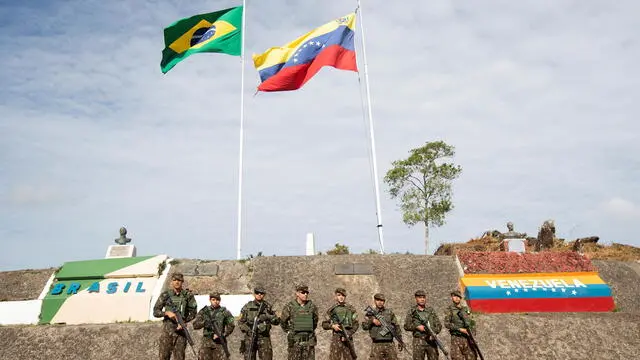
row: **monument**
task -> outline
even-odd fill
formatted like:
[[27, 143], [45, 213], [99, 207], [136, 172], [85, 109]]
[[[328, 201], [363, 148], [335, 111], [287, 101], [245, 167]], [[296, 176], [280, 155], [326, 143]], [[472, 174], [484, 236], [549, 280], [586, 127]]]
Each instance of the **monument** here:
[[507, 224], [507, 232], [501, 235], [501, 237], [504, 241], [505, 251], [512, 252], [525, 253], [526, 249], [525, 243], [527, 234], [514, 231], [514, 224], [510, 220]]
[[109, 246], [106, 254], [105, 258], [115, 258], [136, 257], [136, 250], [135, 245], [129, 244], [133, 239], [126, 237], [127, 233], [127, 229], [125, 227], [121, 227], [119, 231], [120, 237], [114, 239], [114, 242], [118, 245], [113, 245]]

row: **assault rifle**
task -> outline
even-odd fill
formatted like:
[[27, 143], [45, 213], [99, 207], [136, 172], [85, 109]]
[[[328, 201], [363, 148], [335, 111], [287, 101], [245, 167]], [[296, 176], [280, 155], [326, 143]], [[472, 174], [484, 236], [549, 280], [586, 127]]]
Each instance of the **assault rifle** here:
[[334, 323], [338, 325], [340, 329], [339, 333], [340, 333], [341, 337], [345, 339], [344, 341], [348, 348], [352, 359], [354, 360], [357, 359], [357, 354], [354, 347], [353, 343], [341, 322], [338, 316], [335, 312], [332, 312], [331, 318]]
[[437, 347], [441, 350], [447, 360], [450, 360], [449, 355], [441, 341], [440, 341], [435, 333], [432, 329], [430, 325], [429, 321], [425, 321], [416, 314], [414, 312], [414, 318], [418, 320], [419, 321], [421, 325], [423, 325], [428, 336], [429, 337], [433, 338], [436, 343]]
[[225, 354], [225, 356], [228, 360], [230, 357], [230, 352], [229, 352], [227, 340], [220, 328], [215, 320], [209, 322], [209, 326], [212, 330], [215, 335], [217, 335], [220, 340], [222, 346]]
[[165, 306], [172, 312], [175, 314], [176, 322], [180, 325], [181, 329], [184, 333], [185, 337], [191, 348], [197, 359], [197, 355], [194, 348], [194, 342], [187, 328], [187, 326], [183, 319], [181, 314], [178, 309], [176, 309], [175, 305], [172, 300], [171, 296], [168, 296], [165, 302]]
[[366, 316], [372, 316], [376, 318], [381, 323], [383, 327], [389, 331], [396, 340], [401, 347], [400, 351], [405, 350], [411, 354], [403, 340], [400, 334], [398, 334], [394, 326], [388, 323], [379, 313], [369, 306], [365, 310]]
[[463, 323], [463, 327], [466, 329], [467, 333], [467, 337], [471, 346], [472, 349], [476, 352], [480, 359], [480, 360], [484, 360], [484, 358], [477, 343], [474, 338], [468, 322], [466, 318], [462, 315], [461, 310], [459, 310], [457, 314], [460, 319], [461, 319]]
[[257, 356], [256, 355], [256, 350], [258, 338], [257, 332], [259, 323], [259, 318], [264, 308], [265, 303], [263, 300], [260, 305], [257, 313], [253, 321], [251, 333], [251, 337], [249, 349], [249, 360], [255, 360]]

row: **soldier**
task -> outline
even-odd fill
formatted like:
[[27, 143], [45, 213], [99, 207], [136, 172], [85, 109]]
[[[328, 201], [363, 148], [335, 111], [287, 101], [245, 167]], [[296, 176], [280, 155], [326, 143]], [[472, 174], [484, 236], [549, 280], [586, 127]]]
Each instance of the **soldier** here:
[[[369, 334], [372, 339], [372, 346], [369, 358], [371, 360], [397, 360], [397, 355], [395, 347], [393, 345], [393, 335], [387, 328], [383, 327], [381, 322], [373, 316], [367, 315], [362, 323], [363, 330], [369, 330]], [[375, 309], [378, 315], [382, 316], [390, 326], [394, 327], [394, 331], [399, 332], [400, 328], [397, 318], [391, 309], [385, 308], [385, 295], [378, 293], [374, 295]], [[404, 347], [399, 343], [398, 348], [401, 352]]]
[[185, 323], [187, 323], [195, 318], [197, 310], [197, 303], [192, 293], [182, 288], [184, 278], [181, 273], [174, 273], [171, 278], [171, 283], [170, 288], [161, 294], [155, 304], [153, 310], [154, 317], [163, 317], [163, 322], [162, 329], [159, 341], [159, 360], [169, 360], [173, 352], [173, 360], [184, 360], [187, 342], [184, 329], [177, 322], [175, 312], [179, 312]]
[[404, 327], [405, 330], [413, 333], [413, 360], [424, 360], [425, 356], [430, 360], [438, 359], [439, 355], [437, 345], [434, 337], [429, 335], [428, 336], [427, 323], [435, 335], [439, 334], [442, 329], [442, 325], [434, 309], [430, 306], [426, 306], [426, 294], [424, 290], [419, 290], [414, 293], [416, 305], [410, 308], [405, 318]]
[[336, 302], [326, 313], [322, 325], [323, 329], [328, 330], [333, 330], [330, 348], [330, 360], [353, 360], [347, 341], [341, 333], [341, 325], [347, 334], [351, 343], [353, 344], [353, 334], [358, 330], [359, 326], [356, 309], [352, 305], [345, 302], [347, 294], [346, 290], [342, 288], [337, 288], [334, 293]]
[[213, 293], [209, 295], [210, 306], [206, 306], [198, 312], [193, 323], [194, 330], [200, 329], [204, 328], [203, 333], [203, 338], [198, 355], [198, 360], [222, 360], [227, 358], [225, 352], [227, 338], [233, 331], [235, 327], [233, 315], [224, 307], [220, 306], [221, 297], [219, 293]]
[[296, 298], [284, 306], [280, 319], [282, 329], [287, 333], [288, 347], [288, 360], [315, 360], [315, 346], [317, 342], [315, 335], [315, 331], [318, 324], [318, 310], [316, 306], [312, 301], [308, 299], [309, 293], [309, 288], [305, 285], [298, 285], [296, 288]]
[[475, 328], [475, 323], [471, 317], [471, 313], [467, 307], [461, 304], [462, 294], [457, 290], [451, 291], [451, 298], [453, 303], [449, 305], [445, 311], [444, 324], [451, 334], [451, 352], [450, 354], [451, 360], [476, 360], [476, 354], [471, 345], [468, 336], [468, 330], [464, 328], [463, 320], [459, 317], [464, 317], [472, 329]]
[[[243, 306], [238, 322], [240, 330], [244, 333], [244, 338], [241, 342], [240, 349], [240, 353], [244, 354], [244, 360], [256, 360], [256, 351], [261, 360], [272, 360], [273, 353], [270, 335], [271, 325], [279, 325], [279, 320], [271, 306], [264, 298], [266, 293], [264, 287], [258, 285], [254, 289], [254, 299]], [[257, 322], [256, 341], [253, 347], [253, 353], [250, 353], [252, 337], [252, 329], [257, 316]]]

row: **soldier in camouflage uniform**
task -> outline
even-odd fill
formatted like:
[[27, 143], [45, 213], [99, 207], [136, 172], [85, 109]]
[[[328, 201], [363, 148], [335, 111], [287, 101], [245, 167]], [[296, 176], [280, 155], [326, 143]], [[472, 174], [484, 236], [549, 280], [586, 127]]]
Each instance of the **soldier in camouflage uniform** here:
[[[334, 293], [336, 303], [326, 313], [322, 323], [323, 330], [333, 330], [330, 348], [330, 360], [353, 360], [349, 348], [340, 332], [340, 323], [348, 335], [352, 343], [353, 341], [353, 334], [358, 330], [359, 326], [356, 309], [351, 305], [346, 303], [347, 291], [343, 288], [337, 288]], [[339, 321], [335, 321], [336, 316]]]
[[[279, 325], [279, 320], [271, 306], [264, 298], [266, 293], [265, 289], [261, 286], [256, 286], [254, 290], [254, 299], [243, 306], [238, 322], [240, 330], [244, 333], [244, 338], [241, 342], [240, 349], [240, 353], [244, 354], [244, 360], [256, 359], [256, 352], [261, 360], [272, 360], [273, 353], [270, 335], [271, 325]], [[256, 316], [258, 316], [257, 329], [257, 341], [252, 355], [249, 351], [251, 346], [252, 330]]]
[[412, 346], [413, 360], [425, 360], [425, 354], [428, 360], [436, 360], [439, 356], [437, 345], [434, 338], [428, 334], [425, 324], [429, 324], [432, 331], [437, 335], [442, 329], [442, 325], [434, 309], [430, 306], [426, 306], [426, 294], [423, 290], [419, 290], [414, 293], [416, 305], [411, 307], [405, 316], [404, 327], [405, 330], [413, 333], [413, 344]]
[[[221, 297], [219, 293], [211, 293], [209, 297], [211, 305], [203, 308], [198, 312], [193, 323], [194, 330], [203, 329], [203, 337], [198, 354], [198, 360], [222, 360], [226, 359], [223, 343], [227, 341], [227, 337], [232, 333], [235, 327], [233, 315], [224, 307], [220, 306]], [[214, 332], [214, 325], [222, 335], [222, 338]]]
[[171, 278], [171, 283], [170, 288], [161, 294], [154, 306], [153, 313], [155, 317], [163, 317], [162, 329], [159, 341], [159, 360], [169, 360], [173, 352], [173, 360], [184, 360], [187, 342], [184, 331], [177, 323], [176, 316], [171, 307], [166, 304], [170, 298], [175, 308], [180, 314], [184, 320], [185, 324], [194, 319], [197, 311], [197, 303], [193, 295], [188, 291], [182, 288], [184, 278], [181, 273], [174, 273]]
[[[372, 339], [372, 346], [369, 358], [371, 360], [397, 360], [397, 353], [393, 343], [393, 336], [389, 330], [382, 326], [382, 323], [373, 316], [365, 316], [362, 326], [363, 330], [369, 330], [369, 334]], [[385, 295], [378, 293], [374, 295], [375, 308], [374, 310], [384, 318], [386, 322], [395, 328], [394, 330], [401, 336], [401, 330], [396, 316], [391, 309], [385, 308]], [[398, 349], [402, 352], [402, 345], [398, 343]]]
[[463, 322], [459, 316], [463, 316], [472, 329], [472, 331], [475, 327], [475, 323], [471, 317], [471, 314], [468, 308], [461, 303], [462, 296], [459, 290], [455, 290], [451, 292], [451, 298], [453, 303], [449, 305], [445, 311], [444, 324], [451, 334], [451, 349], [450, 354], [451, 360], [476, 360], [476, 354], [470, 344], [467, 334], [468, 334], [468, 330], [464, 328]]
[[317, 342], [315, 333], [318, 323], [318, 310], [316, 306], [312, 301], [308, 299], [309, 289], [307, 285], [298, 285], [296, 288], [296, 298], [284, 306], [280, 319], [282, 329], [287, 333], [288, 347], [288, 360], [315, 360], [315, 346]]

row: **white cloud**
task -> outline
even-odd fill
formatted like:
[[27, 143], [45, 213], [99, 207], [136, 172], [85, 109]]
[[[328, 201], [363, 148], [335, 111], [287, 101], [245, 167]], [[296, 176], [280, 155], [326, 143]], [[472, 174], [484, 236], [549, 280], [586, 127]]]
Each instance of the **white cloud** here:
[[640, 219], [640, 206], [639, 206], [632, 202], [618, 197], [614, 197], [609, 200], [603, 204], [604, 211], [609, 215], [619, 219], [627, 220], [632, 219]]

